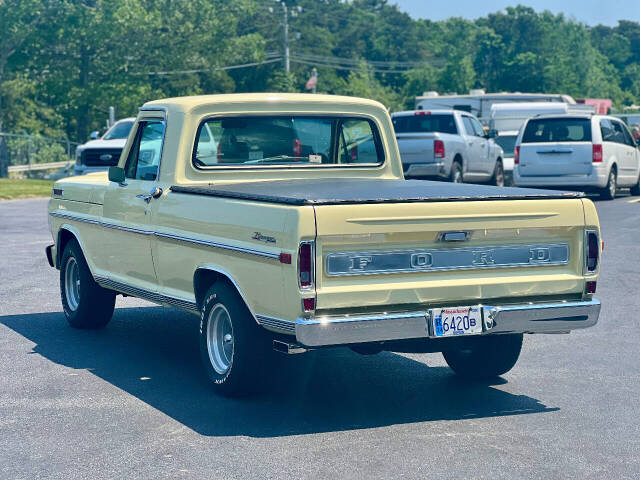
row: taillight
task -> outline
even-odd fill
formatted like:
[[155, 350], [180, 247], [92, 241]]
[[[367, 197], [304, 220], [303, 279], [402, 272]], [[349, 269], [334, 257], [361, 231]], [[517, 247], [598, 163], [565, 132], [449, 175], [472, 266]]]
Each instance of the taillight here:
[[603, 156], [602, 145], [600, 144], [593, 144], [592, 147], [592, 162], [595, 163], [599, 163], [603, 161]]
[[301, 242], [299, 247], [298, 262], [298, 267], [299, 285], [301, 289], [313, 289], [314, 273], [314, 261], [313, 257], [314, 253], [313, 242]]
[[437, 158], [444, 158], [445, 156], [445, 149], [443, 141], [439, 140], [435, 140], [434, 143], [434, 157]]
[[302, 145], [300, 140], [296, 138], [293, 141], [293, 145], [292, 149], [294, 157], [295, 156], [301, 156], [302, 152]]
[[520, 146], [516, 146], [514, 150], [514, 157], [513, 155], [514, 164], [519, 164]]
[[587, 272], [594, 272], [597, 270], [599, 258], [599, 241], [597, 232], [593, 231], [586, 231], [586, 244], [585, 248], [586, 252], [586, 268]]

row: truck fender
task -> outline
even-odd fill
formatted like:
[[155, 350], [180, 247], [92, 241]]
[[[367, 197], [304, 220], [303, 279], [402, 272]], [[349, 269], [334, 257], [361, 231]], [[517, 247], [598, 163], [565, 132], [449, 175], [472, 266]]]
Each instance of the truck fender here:
[[204, 265], [198, 267], [194, 273], [193, 278], [193, 282], [195, 298], [198, 310], [200, 310], [202, 301], [207, 291], [214, 282], [222, 280], [226, 281], [233, 286], [244, 303], [256, 323], [259, 323], [255, 314], [251, 308], [246, 296], [236, 280], [226, 271], [220, 267], [208, 265]]
[[56, 241], [56, 247], [55, 266], [59, 271], [61, 267], [61, 261], [64, 249], [69, 240], [74, 239], [78, 242], [89, 267], [92, 271], [92, 266], [88, 258], [84, 253], [86, 251], [84, 243], [81, 238], [78, 231], [71, 225], [67, 224], [63, 224], [58, 230]]

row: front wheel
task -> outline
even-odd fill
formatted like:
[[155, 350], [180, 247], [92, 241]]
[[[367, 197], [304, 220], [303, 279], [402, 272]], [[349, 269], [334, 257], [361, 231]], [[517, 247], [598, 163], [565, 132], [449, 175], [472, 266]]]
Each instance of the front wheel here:
[[493, 335], [485, 337], [474, 338], [467, 348], [447, 351], [443, 352], [444, 359], [457, 375], [471, 379], [486, 379], [502, 375], [512, 369], [519, 357], [523, 341], [523, 334]]
[[76, 240], [70, 240], [64, 249], [61, 261], [60, 280], [61, 299], [65, 316], [72, 327], [84, 329], [96, 329], [105, 327], [112, 317], [115, 305], [115, 292], [101, 287], [94, 280], [81, 249]]
[[242, 300], [234, 289], [222, 282], [218, 282], [209, 289], [202, 303], [200, 329], [200, 345], [201, 359], [206, 373], [213, 385], [215, 392], [224, 396], [232, 397], [245, 395], [259, 389], [271, 356], [270, 343], [265, 330], [256, 323]]

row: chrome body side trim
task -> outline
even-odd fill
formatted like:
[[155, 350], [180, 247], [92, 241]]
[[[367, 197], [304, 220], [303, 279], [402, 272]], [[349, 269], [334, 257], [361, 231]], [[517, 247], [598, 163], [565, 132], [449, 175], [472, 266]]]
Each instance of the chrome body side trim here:
[[570, 252], [568, 243], [558, 243], [554, 244], [531, 244], [444, 248], [351, 252], [328, 253], [325, 258], [325, 271], [328, 276], [340, 276], [403, 273], [426, 271], [440, 271], [526, 267], [556, 265], [564, 265], [569, 262]]
[[108, 288], [129, 295], [141, 298], [160, 304], [166, 304], [191, 312], [199, 312], [195, 302], [188, 300], [161, 294], [113, 280], [106, 277], [98, 276], [94, 276], [94, 280], [100, 285], [105, 288]]
[[216, 242], [191, 238], [178, 235], [161, 232], [152, 232], [153, 235], [159, 238], [163, 238], [188, 243], [217, 248], [258, 256], [271, 259], [279, 260], [280, 254], [278, 253], [274, 253], [242, 247]]
[[267, 328], [283, 333], [292, 335], [295, 334], [296, 328], [296, 323], [292, 321], [271, 317], [263, 315], [256, 315], [256, 318], [259, 324]]
[[55, 212], [50, 212], [50, 215], [62, 219], [86, 223], [106, 228], [115, 229], [131, 233], [169, 239], [177, 241], [216, 248], [253, 255], [265, 258], [279, 260], [279, 253], [275, 253], [231, 245], [222, 243], [203, 240], [150, 230], [139, 229], [120, 225], [113, 224], [93, 219]]
[[[297, 341], [304, 346], [311, 347], [326, 346], [418, 338], [435, 338], [429, 327], [433, 309], [393, 313], [306, 317], [297, 319], [295, 329]], [[524, 304], [497, 306], [482, 305], [484, 326], [482, 335], [488, 335], [510, 333], [558, 333], [592, 326], [597, 323], [601, 306], [599, 300], [593, 299], [586, 301], [571, 301], [554, 303]]]

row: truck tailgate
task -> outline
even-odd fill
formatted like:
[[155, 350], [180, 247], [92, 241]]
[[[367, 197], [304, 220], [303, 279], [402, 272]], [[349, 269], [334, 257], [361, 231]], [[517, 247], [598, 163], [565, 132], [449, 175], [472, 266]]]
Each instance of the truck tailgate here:
[[580, 295], [584, 288], [582, 243], [584, 224], [583, 206], [581, 199], [564, 199], [472, 201], [330, 205], [315, 205], [317, 229], [316, 250], [316, 274], [317, 306], [318, 310], [383, 307], [412, 304], [448, 305], [473, 304], [490, 299], [533, 299], [549, 296]]
[[406, 164], [421, 163], [431, 163], [435, 162], [434, 153], [434, 139], [438, 138], [437, 134], [429, 133], [401, 133], [396, 135], [399, 150], [402, 158], [402, 162]]

